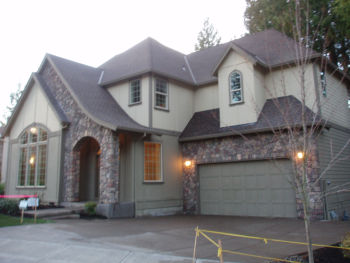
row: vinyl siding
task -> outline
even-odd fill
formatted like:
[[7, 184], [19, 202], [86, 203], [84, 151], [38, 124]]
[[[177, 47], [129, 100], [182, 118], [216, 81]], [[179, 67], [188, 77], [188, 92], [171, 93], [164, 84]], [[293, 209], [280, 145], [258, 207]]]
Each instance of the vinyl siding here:
[[[350, 145], [343, 149], [343, 148], [350, 139], [350, 133], [336, 128], [331, 128], [329, 131], [325, 130], [318, 140], [318, 149], [320, 165], [320, 174], [324, 171], [334, 156], [341, 151], [340, 159], [350, 155]], [[350, 185], [344, 185], [350, 182], [350, 163], [348, 158], [345, 158], [345, 160], [341, 160], [334, 165], [326, 172], [322, 178], [321, 185], [324, 191], [329, 191], [333, 192], [337, 189], [350, 189]], [[338, 215], [342, 215], [343, 211], [347, 211], [350, 215], [350, 193], [340, 192], [338, 191], [337, 193], [326, 195], [326, 206], [328, 217], [330, 211], [334, 210]], [[335, 188], [340, 185], [342, 187]]]

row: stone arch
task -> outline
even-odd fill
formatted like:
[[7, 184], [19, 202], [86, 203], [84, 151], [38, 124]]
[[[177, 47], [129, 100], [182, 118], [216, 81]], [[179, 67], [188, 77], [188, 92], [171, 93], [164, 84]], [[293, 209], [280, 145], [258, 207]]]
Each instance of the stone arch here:
[[72, 166], [73, 177], [75, 178], [74, 191], [75, 201], [98, 201], [100, 192], [99, 188], [100, 184], [100, 162], [101, 148], [100, 144], [96, 138], [90, 136], [86, 136], [79, 139], [76, 143], [73, 148], [73, 168]]

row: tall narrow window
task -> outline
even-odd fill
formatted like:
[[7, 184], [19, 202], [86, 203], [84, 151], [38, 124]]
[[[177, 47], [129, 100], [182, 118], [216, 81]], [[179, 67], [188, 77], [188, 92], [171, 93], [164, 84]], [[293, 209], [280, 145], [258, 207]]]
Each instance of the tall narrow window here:
[[167, 110], [168, 108], [168, 83], [164, 80], [160, 79], [156, 79], [155, 96], [155, 106], [156, 108], [165, 109]]
[[161, 150], [161, 145], [160, 143], [150, 142], [144, 142], [144, 181], [147, 182], [158, 182], [162, 181], [162, 169]]
[[243, 101], [242, 88], [242, 79], [241, 74], [237, 71], [235, 71], [230, 74], [229, 80], [230, 90], [229, 88], [230, 96], [230, 104], [233, 104], [238, 103]]
[[130, 105], [137, 104], [141, 102], [141, 82], [138, 78], [137, 80], [134, 80], [130, 81], [129, 92], [129, 103]]
[[34, 126], [24, 131], [20, 138], [20, 156], [19, 160], [18, 181], [18, 186], [45, 186], [46, 180], [47, 145], [47, 133], [44, 129]]

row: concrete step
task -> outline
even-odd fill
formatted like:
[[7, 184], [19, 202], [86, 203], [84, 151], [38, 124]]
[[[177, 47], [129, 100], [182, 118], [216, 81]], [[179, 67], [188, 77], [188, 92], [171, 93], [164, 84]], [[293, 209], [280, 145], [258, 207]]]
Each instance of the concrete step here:
[[[85, 209], [77, 208], [54, 208], [50, 209], [41, 209], [37, 210], [37, 218], [52, 218], [60, 216], [65, 216], [74, 214], [78, 214], [84, 210]], [[33, 210], [29, 210], [24, 212], [24, 215], [32, 217], [34, 217], [35, 211]]]
[[55, 216], [49, 217], [44, 217], [43, 219], [57, 220], [62, 219], [79, 219], [80, 217], [80, 215], [78, 214], [68, 214], [66, 215]]

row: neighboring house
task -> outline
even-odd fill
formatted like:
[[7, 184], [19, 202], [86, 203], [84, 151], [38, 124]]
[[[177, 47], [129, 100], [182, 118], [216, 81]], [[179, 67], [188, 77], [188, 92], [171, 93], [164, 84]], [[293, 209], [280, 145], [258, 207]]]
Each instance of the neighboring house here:
[[[295, 126], [301, 125], [301, 93], [298, 87], [298, 67], [296, 67], [295, 42], [277, 31], [268, 30], [223, 44], [185, 55], [162, 45], [151, 38], [147, 39], [96, 68], [84, 65], [51, 55], [46, 55], [38, 71], [32, 75], [5, 131], [7, 143], [6, 190], [8, 194], [38, 193], [44, 202], [60, 203], [96, 200], [98, 204], [98, 213], [111, 217], [173, 214], [178, 213], [280, 217], [297, 217], [302, 215], [302, 207], [298, 197], [284, 175], [292, 173], [292, 158], [285, 147], [285, 134], [274, 135], [270, 128], [283, 128], [287, 122]], [[338, 151], [350, 137], [350, 115], [347, 102], [349, 78], [334, 70], [326, 70], [320, 80], [320, 54], [304, 48], [308, 60], [305, 77], [307, 88], [305, 117], [308, 122], [318, 117], [328, 123], [315, 139], [308, 169], [313, 181], [330, 160], [330, 141], [332, 152]], [[320, 196], [327, 187], [347, 183], [350, 178], [350, 161], [339, 161], [312, 190], [314, 197]], [[314, 218], [325, 218], [332, 209], [339, 213], [345, 210], [350, 211], [349, 195], [341, 193], [313, 203], [312, 213]], [[281, 110], [290, 113], [287, 121], [281, 114]], [[348, 146], [344, 154], [350, 152]]]

